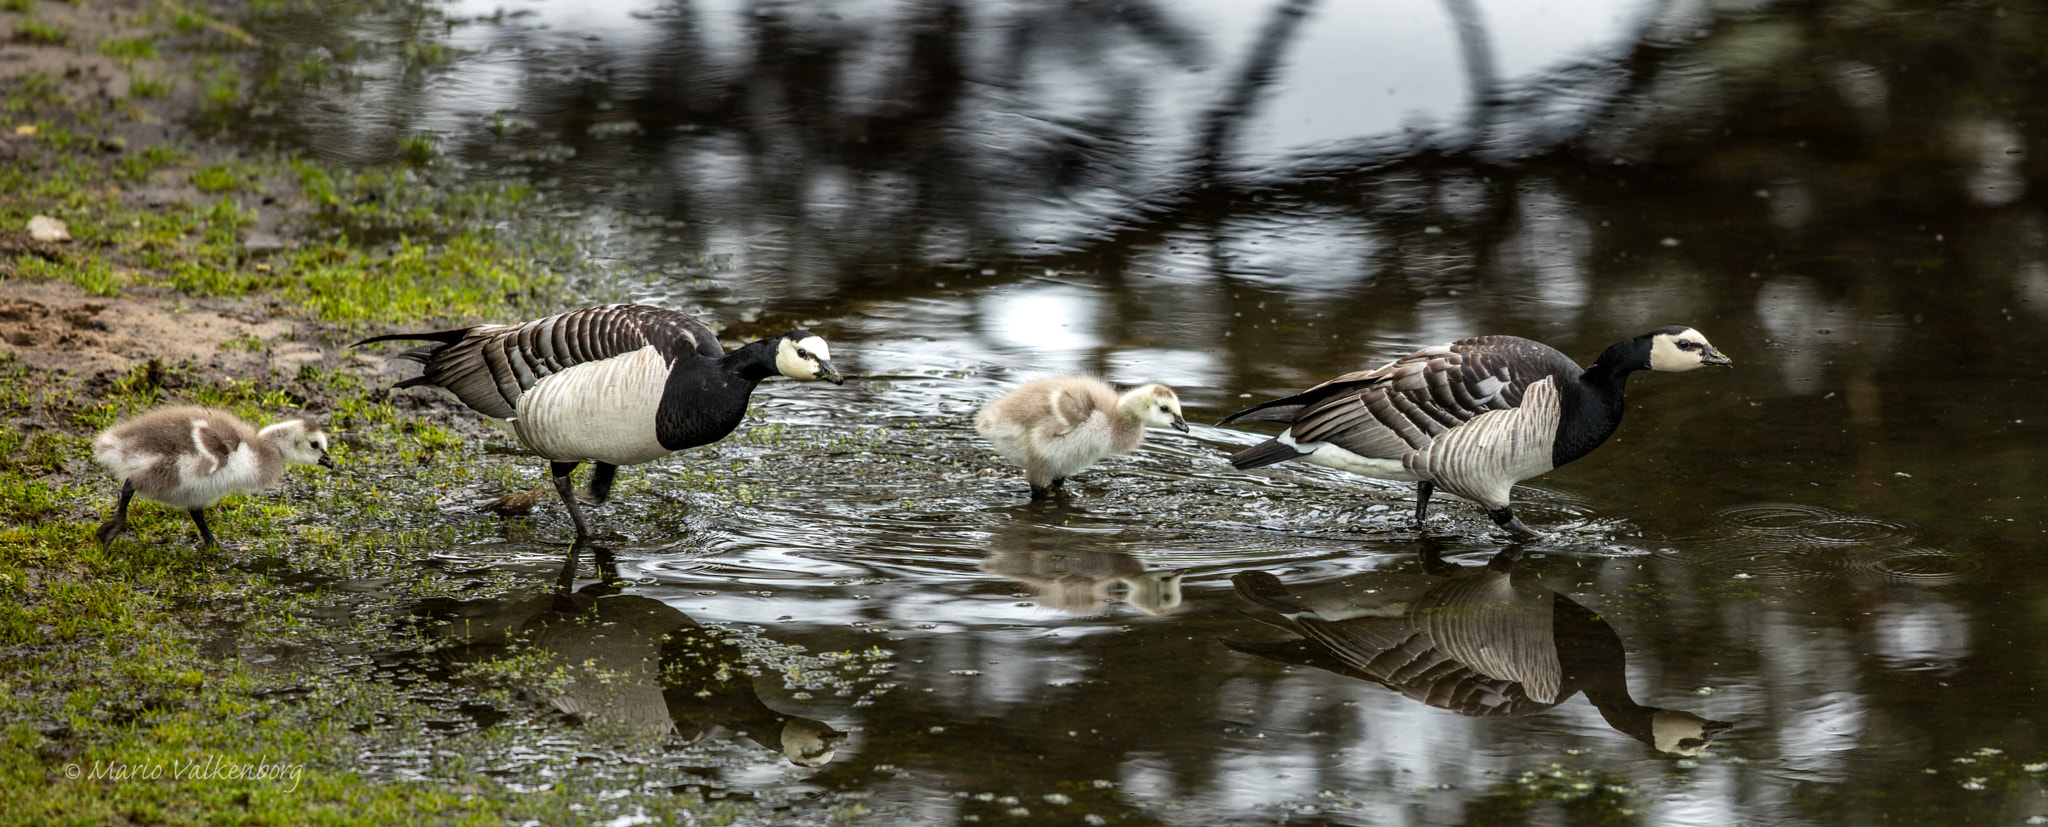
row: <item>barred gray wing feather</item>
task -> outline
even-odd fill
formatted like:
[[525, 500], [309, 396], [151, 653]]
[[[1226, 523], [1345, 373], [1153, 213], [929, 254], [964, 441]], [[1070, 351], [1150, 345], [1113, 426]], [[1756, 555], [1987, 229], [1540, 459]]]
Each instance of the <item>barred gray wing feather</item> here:
[[651, 345], [671, 364], [677, 358], [719, 358], [724, 355], [713, 332], [695, 319], [679, 312], [642, 305], [610, 305], [582, 309], [514, 325], [485, 325], [467, 329], [459, 340], [444, 346], [424, 348], [404, 355], [424, 362], [423, 375], [400, 386], [428, 385], [441, 387], [478, 412], [503, 420], [514, 416], [520, 395], [548, 376], [576, 365], [631, 353]]
[[1582, 370], [1562, 354], [1543, 344], [1511, 336], [1484, 336], [1420, 350], [1376, 369], [1344, 375], [1290, 398], [1269, 404], [1274, 411], [1299, 401], [1290, 432], [1296, 443], [1329, 442], [1366, 458], [1396, 459], [1429, 446], [1438, 436], [1490, 411], [1509, 410], [1519, 405], [1528, 386], [1551, 376], [1576, 377]]

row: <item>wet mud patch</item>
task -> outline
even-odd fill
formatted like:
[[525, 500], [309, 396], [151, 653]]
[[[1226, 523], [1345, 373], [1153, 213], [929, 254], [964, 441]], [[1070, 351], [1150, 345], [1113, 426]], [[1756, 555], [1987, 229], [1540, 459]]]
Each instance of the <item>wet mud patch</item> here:
[[200, 365], [232, 374], [295, 370], [301, 365], [326, 361], [328, 357], [299, 320], [269, 316], [263, 306], [251, 303], [233, 304], [180, 299], [169, 303], [93, 296], [72, 284], [9, 279], [0, 282], [0, 350], [36, 368], [67, 371], [83, 376], [125, 371], [152, 360]]

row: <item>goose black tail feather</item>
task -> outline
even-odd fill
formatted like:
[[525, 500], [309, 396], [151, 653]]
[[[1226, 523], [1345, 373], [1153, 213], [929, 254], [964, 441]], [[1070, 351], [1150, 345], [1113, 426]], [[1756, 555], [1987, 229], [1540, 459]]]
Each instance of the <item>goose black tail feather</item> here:
[[1240, 451], [1232, 455], [1231, 464], [1238, 469], [1246, 470], [1275, 464], [1302, 456], [1306, 453], [1277, 440], [1270, 440]]
[[460, 341], [472, 328], [461, 328], [439, 331], [389, 334], [367, 338], [353, 343], [350, 347], [359, 347], [368, 344], [391, 341], [429, 341], [447, 345]]
[[[402, 359], [424, 364], [433, 356], [445, 348], [462, 340], [471, 328], [463, 328], [442, 331], [390, 334], [367, 338], [354, 343], [351, 348], [374, 343], [393, 341], [426, 341], [432, 344], [403, 351], [392, 358]], [[397, 383], [394, 388], [405, 388], [432, 384], [423, 376]]]

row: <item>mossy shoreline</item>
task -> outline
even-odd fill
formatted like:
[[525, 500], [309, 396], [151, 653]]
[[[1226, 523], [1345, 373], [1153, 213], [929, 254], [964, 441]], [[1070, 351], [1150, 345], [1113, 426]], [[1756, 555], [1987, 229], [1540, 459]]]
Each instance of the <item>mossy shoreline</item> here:
[[[1, 64], [0, 205], [0, 589], [0, 801], [0, 824], [202, 824], [576, 823], [623, 814], [655, 823], [734, 823], [760, 819], [748, 806], [650, 786], [622, 797], [571, 772], [531, 785], [448, 757], [408, 780], [360, 766], [361, 756], [446, 710], [352, 673], [334, 653], [365, 649], [395, 635], [389, 596], [374, 600], [319, 585], [413, 566], [399, 550], [447, 544], [456, 528], [410, 529], [406, 514], [437, 507], [432, 491], [394, 491], [377, 480], [416, 479], [422, 488], [519, 484], [506, 464], [477, 463], [485, 428], [388, 394], [382, 359], [349, 352], [345, 344], [368, 333], [505, 318], [555, 307], [579, 254], [571, 240], [504, 228], [543, 226], [544, 204], [517, 185], [448, 185], [427, 180], [431, 146], [388, 168], [364, 170], [194, 138], [177, 124], [205, 107], [232, 104], [243, 92], [237, 53], [249, 38], [226, 9], [136, 0], [87, 5], [28, 1], [0, 6], [0, 29], [25, 58]], [[255, 423], [311, 414], [337, 435], [335, 455], [344, 472], [293, 471], [281, 492], [229, 500], [211, 514], [228, 549], [199, 550], [188, 520], [166, 508], [136, 507], [132, 535], [102, 551], [91, 534], [112, 503], [113, 488], [88, 455], [92, 435], [121, 417], [167, 402], [227, 407]], [[401, 588], [409, 595], [489, 593], [493, 577], [427, 575]], [[69, 240], [37, 240], [25, 230], [34, 215], [63, 220]], [[482, 728], [465, 736], [482, 756], [503, 736]], [[251, 650], [290, 653], [252, 663]]]

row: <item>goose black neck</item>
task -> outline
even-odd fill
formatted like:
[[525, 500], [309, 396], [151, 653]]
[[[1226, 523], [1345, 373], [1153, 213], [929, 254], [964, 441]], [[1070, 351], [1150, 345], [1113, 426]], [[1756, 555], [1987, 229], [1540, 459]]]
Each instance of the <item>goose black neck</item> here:
[[751, 342], [729, 353], [720, 361], [727, 371], [751, 384], [757, 384], [767, 378], [779, 373], [776, 363], [777, 348], [781, 338], [775, 337]]
[[656, 437], [664, 449], [675, 451], [719, 441], [733, 431], [744, 417], [751, 394], [760, 381], [777, 372], [774, 366], [776, 339], [769, 339], [748, 344], [716, 360], [686, 355], [675, 360], [656, 411]]
[[1553, 448], [1553, 467], [1560, 466], [1583, 456], [1601, 444], [1617, 430], [1625, 409], [1624, 392], [1629, 375], [1646, 365], [1645, 343], [1635, 339], [1612, 345], [1573, 381], [1564, 383], [1560, 390], [1562, 410]]

